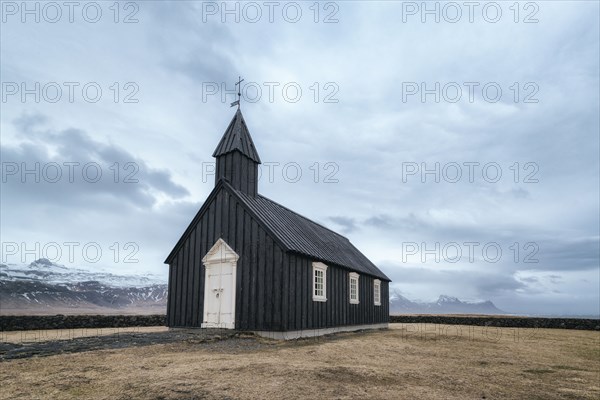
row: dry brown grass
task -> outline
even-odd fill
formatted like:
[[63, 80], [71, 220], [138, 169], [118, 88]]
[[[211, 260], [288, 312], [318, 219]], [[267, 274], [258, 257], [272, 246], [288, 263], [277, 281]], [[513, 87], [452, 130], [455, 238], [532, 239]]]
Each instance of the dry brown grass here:
[[233, 340], [239, 344], [230, 347], [226, 341], [199, 344], [187, 342], [7, 361], [0, 363], [1, 398], [114, 399], [146, 398], [153, 399], [270, 399], [370, 398], [385, 399], [600, 399], [600, 337], [598, 332], [565, 330], [542, 330], [461, 326], [393, 324], [389, 330], [370, 332], [341, 334], [327, 338], [280, 342], [252, 338]]

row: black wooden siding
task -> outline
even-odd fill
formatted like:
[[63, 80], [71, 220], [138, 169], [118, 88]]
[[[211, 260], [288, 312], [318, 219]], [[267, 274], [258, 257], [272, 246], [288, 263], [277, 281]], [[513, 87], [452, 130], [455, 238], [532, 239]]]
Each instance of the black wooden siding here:
[[350, 304], [349, 295], [349, 270], [332, 264], [328, 264], [326, 281], [327, 291], [327, 302], [313, 301], [312, 296], [313, 272], [311, 259], [299, 254], [287, 253], [284, 260], [282, 293], [283, 299], [282, 330], [287, 331], [328, 328], [338, 326], [386, 323], [389, 321], [389, 303], [388, 282], [381, 280], [381, 306], [374, 306], [374, 278], [367, 275], [359, 274], [359, 304]]
[[227, 190], [220, 188], [194, 226], [190, 226], [191, 232], [176, 252], [170, 263], [167, 322], [170, 327], [201, 327], [203, 315], [204, 283], [205, 270], [202, 259], [218, 239], [222, 238], [240, 257], [237, 264], [236, 291], [236, 312], [235, 321], [236, 329], [277, 331], [314, 329], [348, 325], [357, 325], [389, 322], [388, 281], [381, 280], [381, 306], [374, 306], [373, 289], [373, 277], [361, 274], [359, 280], [359, 305], [349, 304], [349, 270], [327, 262], [327, 302], [316, 302], [312, 300], [312, 260], [302, 255], [283, 251], [282, 247], [264, 230], [256, 219]]
[[253, 161], [239, 152], [235, 151], [221, 156], [216, 159], [216, 165], [215, 184], [224, 177], [235, 189], [252, 196], [257, 195], [258, 177], [258, 164]]

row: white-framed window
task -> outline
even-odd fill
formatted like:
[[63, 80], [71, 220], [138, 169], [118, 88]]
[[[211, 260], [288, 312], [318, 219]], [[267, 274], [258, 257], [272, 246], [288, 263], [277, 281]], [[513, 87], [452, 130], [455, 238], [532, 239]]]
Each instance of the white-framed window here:
[[349, 299], [351, 304], [359, 304], [359, 274], [352, 272], [353, 273], [349, 273]]
[[377, 279], [375, 280], [374, 281], [374, 302], [375, 306], [381, 306], [381, 281]]
[[326, 282], [327, 278], [327, 265], [319, 262], [312, 262], [313, 270], [313, 283], [312, 287], [313, 295], [313, 301], [319, 301], [323, 302], [327, 301], [327, 286]]

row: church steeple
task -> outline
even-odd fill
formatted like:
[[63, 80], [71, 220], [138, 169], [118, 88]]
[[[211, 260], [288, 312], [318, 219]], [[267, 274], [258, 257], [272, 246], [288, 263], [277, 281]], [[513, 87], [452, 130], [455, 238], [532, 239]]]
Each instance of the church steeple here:
[[257, 192], [258, 170], [258, 166], [261, 162], [239, 107], [216, 148], [212, 156], [216, 158], [216, 169], [215, 184], [221, 179], [227, 180], [234, 188], [250, 195], [255, 196]]

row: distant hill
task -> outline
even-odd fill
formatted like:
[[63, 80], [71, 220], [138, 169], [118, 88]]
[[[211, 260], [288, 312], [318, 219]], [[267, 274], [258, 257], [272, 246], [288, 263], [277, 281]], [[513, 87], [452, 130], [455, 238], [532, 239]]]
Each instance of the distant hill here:
[[164, 279], [151, 275], [119, 275], [103, 272], [96, 272], [78, 268], [70, 268], [53, 263], [46, 259], [39, 259], [28, 265], [10, 265], [0, 264], [0, 314], [39, 314], [60, 313], [65, 314], [88, 313], [165, 313], [168, 287]]
[[411, 301], [397, 292], [390, 294], [390, 313], [393, 314], [507, 314], [502, 310], [498, 309], [491, 301], [473, 302], [465, 302], [453, 297], [444, 295], [440, 295], [437, 301], [433, 302], [425, 302]]

